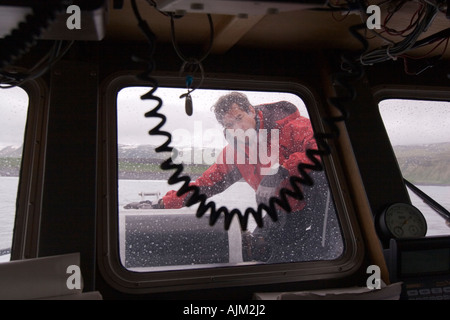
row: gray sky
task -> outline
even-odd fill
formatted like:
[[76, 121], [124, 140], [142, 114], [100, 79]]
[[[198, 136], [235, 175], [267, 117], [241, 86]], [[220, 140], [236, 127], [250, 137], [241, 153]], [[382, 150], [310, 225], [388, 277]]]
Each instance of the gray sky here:
[[24, 90], [20, 88], [12, 88], [10, 89], [0, 89], [0, 149], [10, 145], [17, 146], [21, 146], [23, 142], [25, 123], [27, 115], [28, 105], [28, 96]]
[[380, 112], [383, 118], [384, 124], [391, 140], [392, 145], [408, 145], [450, 142], [450, 102], [424, 101], [405, 100], [395, 99], [390, 99], [389, 101], [385, 100], [380, 103]]
[[[437, 102], [391, 99], [380, 102], [380, 112], [393, 145], [405, 145], [450, 142], [450, 102]], [[230, 91], [204, 90], [195, 90], [192, 95], [194, 107], [194, 114], [190, 117], [184, 113], [184, 100], [178, 97], [186, 92], [186, 89], [157, 89], [156, 94], [163, 98], [164, 103], [161, 111], [166, 115], [170, 115], [164, 129], [173, 133], [173, 145], [184, 144], [192, 139], [199, 143], [203, 142], [203, 146], [209, 142], [215, 142], [210, 133], [221, 136], [221, 129], [210, 110], [210, 108], [220, 96]], [[141, 88], [127, 88], [120, 93], [118, 110], [119, 120], [119, 143], [127, 144], [148, 143], [152, 138], [148, 137], [147, 131], [156, 125], [157, 121], [150, 119], [143, 120], [143, 114], [156, 105], [140, 101], [139, 96], [148, 91]], [[257, 104], [287, 100], [298, 106], [302, 115], [309, 117], [303, 102], [297, 95], [282, 93], [265, 93], [245, 92], [252, 104]], [[133, 126], [128, 122], [134, 122]]]
[[[166, 115], [168, 119], [162, 130], [172, 132], [172, 146], [189, 146], [193, 145], [207, 147], [216, 146], [220, 143], [224, 144], [222, 128], [217, 122], [213, 113], [210, 109], [219, 97], [232, 91], [224, 90], [217, 90], [197, 89], [192, 93], [193, 109], [193, 116], [188, 116], [185, 112], [185, 99], [179, 99], [180, 95], [186, 93], [186, 89], [160, 88], [154, 93], [163, 99], [163, 105], [160, 112]], [[160, 120], [144, 118], [144, 113], [155, 108], [157, 102], [140, 100], [140, 96], [149, 90], [144, 88], [126, 88], [119, 93], [118, 100], [119, 144], [151, 144], [160, 145], [164, 140], [157, 137], [150, 137], [147, 132], [158, 124]], [[253, 105], [287, 100], [299, 107], [300, 113], [304, 116], [309, 118], [303, 101], [297, 95], [264, 92], [264, 93], [244, 92]]]
[[[427, 143], [450, 142], [450, 102], [409, 101], [395, 99], [388, 101], [380, 102], [380, 111], [393, 145], [422, 144]], [[217, 137], [222, 137], [222, 131], [210, 109], [217, 99], [230, 91], [197, 89], [192, 94], [194, 113], [191, 117], [187, 116], [184, 110], [184, 99], [178, 98], [181, 94], [186, 93], [186, 89], [175, 89], [159, 88], [155, 93], [164, 100], [161, 112], [168, 116], [168, 120], [162, 129], [173, 133], [173, 146], [188, 144], [192, 142], [205, 147], [219, 144]], [[119, 143], [132, 145], [139, 144], [152, 144], [159, 145], [164, 141], [148, 135], [148, 131], [157, 124], [158, 120], [145, 118], [144, 113], [154, 108], [156, 104], [152, 101], [141, 101], [140, 96], [148, 90], [146, 88], [125, 88], [118, 95]], [[22, 145], [28, 102], [28, 98], [25, 92], [19, 88], [0, 89], [0, 149], [10, 145], [17, 146]], [[292, 94], [272, 93], [259, 93], [245, 92], [252, 104], [266, 103], [287, 100], [298, 106], [302, 115], [308, 117], [306, 110], [302, 101], [298, 96]]]

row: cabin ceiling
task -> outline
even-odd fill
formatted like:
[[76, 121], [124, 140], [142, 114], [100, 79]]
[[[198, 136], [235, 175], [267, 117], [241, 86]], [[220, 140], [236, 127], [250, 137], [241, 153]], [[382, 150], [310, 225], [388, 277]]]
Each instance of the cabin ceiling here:
[[[246, 17], [236, 15], [216, 13], [211, 14], [214, 27], [214, 40], [211, 52], [222, 54], [235, 47], [307, 51], [313, 51], [323, 49], [359, 50], [362, 44], [349, 33], [348, 27], [363, 23], [360, 13], [344, 11], [340, 12], [318, 11], [311, 8], [326, 8], [324, 0], [322, 4], [313, 4], [310, 8], [267, 14], [251, 14]], [[121, 1], [109, 0], [109, 7], [105, 41], [145, 41], [132, 9], [131, 1]], [[206, 12], [197, 13], [190, 11], [184, 14], [182, 18], [174, 20], [176, 40], [179, 45], [186, 44], [207, 47], [210, 37], [210, 30]], [[137, 0], [138, 7], [141, 15], [147, 22], [159, 42], [172, 43], [170, 18], [159, 11], [146, 0]], [[410, 23], [420, 5], [419, 1], [407, 1], [389, 22], [389, 27], [398, 30], [406, 28]], [[442, 41], [436, 48], [438, 42], [407, 52], [412, 56], [423, 56], [433, 49], [432, 55], [444, 54], [444, 59], [450, 59], [450, 46], [446, 46], [446, 41]], [[450, 27], [444, 6], [437, 14], [428, 29], [419, 36], [419, 40]], [[377, 48], [388, 43], [376, 35], [371, 30], [365, 29], [360, 32], [368, 39], [371, 48]], [[366, 1], [370, 4], [380, 4], [381, 12], [381, 22], [386, 16], [389, 5], [400, 1], [379, 1]], [[374, 30], [393, 42], [403, 41], [403, 37], [389, 35], [381, 30]], [[158, 5], [174, 1], [160, 0], [154, 2]], [[335, 4], [340, 4], [344, 5], [347, 1], [329, 1]], [[245, 1], [228, 1], [230, 3], [244, 3]], [[207, 1], [196, 1], [200, 4]]]

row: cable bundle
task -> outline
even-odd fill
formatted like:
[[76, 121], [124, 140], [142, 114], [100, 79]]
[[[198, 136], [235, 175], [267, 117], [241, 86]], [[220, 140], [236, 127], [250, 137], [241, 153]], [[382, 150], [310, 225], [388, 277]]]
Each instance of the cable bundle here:
[[[363, 65], [372, 65], [390, 60], [403, 59], [405, 73], [409, 75], [418, 75], [426, 69], [435, 65], [441, 59], [447, 48], [450, 37], [450, 28], [438, 32], [422, 40], [418, 40], [421, 35], [428, 29], [439, 11], [444, 12], [446, 7], [446, 1], [442, 0], [416, 0], [412, 1], [402, 0], [384, 0], [375, 5], [380, 6], [387, 6], [387, 13], [380, 26], [381, 31], [377, 31], [373, 29], [364, 28], [364, 33], [370, 33], [377, 37], [388, 44], [370, 51], [366, 50], [355, 58], [357, 62]], [[333, 19], [340, 21], [344, 20], [351, 12], [359, 12], [364, 24], [368, 19], [367, 10], [368, 6], [367, 1], [361, 0], [352, 0], [344, 1], [336, 0], [327, 2], [326, 8], [314, 8], [310, 10], [319, 11], [331, 11]], [[389, 25], [397, 13], [401, 12], [405, 5], [408, 5], [412, 3], [418, 4], [417, 9], [411, 17], [408, 25], [399, 31]], [[430, 51], [423, 55], [419, 56], [410, 55], [411, 50], [436, 43], [436, 44]], [[433, 56], [429, 55], [445, 42], [444, 48], [440, 54]], [[345, 18], [338, 19], [334, 16], [334, 12], [341, 12]], [[399, 37], [403, 39], [397, 42], [390, 39], [393, 37]], [[410, 65], [414, 60], [415, 68], [412, 72]], [[384, 33], [391, 37], [383, 35]]]
[[38, 78], [43, 75], [58, 61], [66, 54], [71, 47], [75, 41], [68, 42], [64, 47], [64, 41], [55, 41], [52, 47], [46, 55], [39, 60], [32, 68], [25, 72], [20, 72], [16, 71], [14, 67], [8, 67], [0, 71], [0, 88], [4, 89], [11, 88], [22, 85], [26, 81]]
[[[387, 46], [382, 47], [363, 54], [360, 57], [360, 62], [364, 65], [370, 65], [390, 60], [394, 60], [398, 57], [404, 54], [413, 48], [420, 35], [427, 30], [438, 12], [437, 6], [429, 3], [430, 2], [425, 2], [424, 9], [419, 12], [420, 18], [403, 30], [399, 31], [392, 29], [386, 26], [386, 22], [383, 27], [389, 35], [399, 35], [405, 38], [397, 43], [390, 42]], [[388, 17], [385, 20], [385, 22], [389, 21], [394, 13], [389, 13]], [[404, 36], [405, 32], [410, 30], [414, 25], [415, 27], [408, 35]]]
[[34, 46], [40, 38], [44, 30], [48, 28], [51, 23], [55, 20], [56, 16], [73, 2], [69, 0], [63, 0], [44, 5], [43, 3], [35, 4], [32, 9], [32, 14], [28, 15], [27, 16], [25, 21], [20, 23], [17, 28], [12, 31], [9, 35], [2, 39], [0, 39], [0, 48], [3, 48], [0, 52], [0, 69], [2, 70], [13, 63]]

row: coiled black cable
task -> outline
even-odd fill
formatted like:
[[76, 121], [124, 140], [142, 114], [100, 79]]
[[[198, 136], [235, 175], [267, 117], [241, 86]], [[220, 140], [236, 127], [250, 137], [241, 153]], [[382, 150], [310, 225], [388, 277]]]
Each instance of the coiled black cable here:
[[[190, 185], [191, 180], [189, 176], [182, 176], [183, 164], [174, 164], [171, 157], [160, 164], [160, 169], [165, 170], [175, 170], [168, 180], [169, 185], [183, 183], [177, 193], [179, 197], [189, 193], [186, 204], [187, 207], [199, 203], [196, 215], [199, 219], [210, 210], [209, 224], [213, 226], [223, 213], [225, 230], [229, 229], [234, 216], [237, 214], [242, 231], [247, 229], [249, 216], [252, 215], [258, 227], [263, 227], [263, 215], [265, 211], [273, 221], [278, 221], [277, 205], [287, 212], [291, 212], [291, 208], [287, 198], [290, 197], [299, 200], [305, 199], [300, 185], [311, 186], [315, 183], [307, 171], [323, 171], [323, 166], [317, 156], [323, 157], [330, 155], [331, 149], [327, 141], [329, 139], [336, 139], [339, 135], [339, 129], [336, 124], [346, 120], [348, 116], [344, 103], [354, 99], [356, 95], [355, 90], [349, 82], [363, 76], [363, 68], [354, 57], [349, 57], [342, 55], [342, 61], [347, 64], [346, 72], [335, 75], [335, 82], [343, 87], [347, 92], [346, 96], [328, 99], [330, 103], [340, 111], [340, 116], [324, 118], [324, 122], [330, 127], [331, 132], [314, 134], [319, 148], [306, 150], [306, 154], [313, 164], [299, 163], [298, 170], [301, 176], [291, 176], [289, 180], [292, 190], [285, 188], [280, 189], [279, 197], [271, 197], [268, 205], [260, 203], [257, 208], [247, 208], [243, 214], [238, 208], [230, 210], [223, 206], [217, 208], [213, 201], [207, 202], [207, 196], [201, 193], [199, 186]], [[156, 152], [172, 152], [173, 148], [169, 146], [171, 142], [171, 134], [161, 130], [167, 118], [159, 112], [162, 105], [162, 99], [154, 95], [158, 87], [157, 80], [151, 76], [154, 66], [154, 62], [150, 60], [147, 71], [138, 75], [138, 79], [147, 81], [153, 88], [141, 97], [142, 100], [154, 100], [159, 103], [155, 108], [145, 114], [145, 117], [159, 118], [161, 122], [148, 132], [152, 135], [165, 136], [167, 141], [155, 149]], [[140, 16], [135, 0], [132, 0], [132, 7], [141, 29], [146, 36], [153, 50], [155, 37], [145, 20]], [[365, 52], [368, 46], [366, 40], [356, 31], [363, 25], [358, 25], [350, 28], [351, 34], [363, 43]]]
[[30, 50], [37, 42], [41, 38], [42, 34], [63, 10], [73, 2], [72, 0], [62, 0], [58, 1], [51, 1], [49, 4], [42, 1], [36, 1], [32, 8], [32, 13], [26, 16], [25, 21], [20, 23], [11, 33], [2, 39], [0, 39], [0, 70], [12, 64]]

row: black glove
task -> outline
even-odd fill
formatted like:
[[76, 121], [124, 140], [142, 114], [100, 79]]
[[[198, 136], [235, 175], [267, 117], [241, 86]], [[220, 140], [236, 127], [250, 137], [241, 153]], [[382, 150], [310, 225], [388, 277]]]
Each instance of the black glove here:
[[152, 209], [164, 209], [164, 204], [162, 199], [161, 199], [156, 203], [152, 203]]
[[249, 232], [242, 233], [242, 245], [243, 257], [244, 261], [259, 261], [266, 262], [270, 259], [272, 252], [270, 244], [266, 242], [263, 236], [259, 235], [254, 235]]
[[288, 170], [281, 166], [280, 165], [276, 174], [270, 175], [266, 175], [262, 180], [256, 191], [256, 200], [257, 204], [263, 203], [267, 205], [269, 204], [269, 198], [277, 196], [277, 192], [280, 186], [281, 182], [288, 178], [289, 174]]

